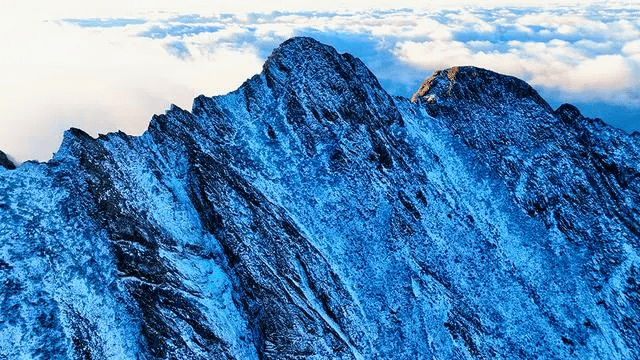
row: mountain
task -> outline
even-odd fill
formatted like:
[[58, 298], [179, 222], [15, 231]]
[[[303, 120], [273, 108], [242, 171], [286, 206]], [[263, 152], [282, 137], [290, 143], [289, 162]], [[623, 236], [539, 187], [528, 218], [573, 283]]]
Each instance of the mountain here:
[[585, 118], [571, 104], [552, 109], [529, 85], [515, 78], [472, 67], [456, 67], [438, 72], [424, 82], [412, 100], [390, 96], [361, 61], [309, 38], [292, 38], [273, 51], [261, 72], [227, 95], [195, 98], [191, 112], [175, 107], [152, 119], [146, 132], [138, 138], [119, 132], [93, 138], [77, 128], [65, 132], [61, 147], [50, 162], [0, 167], [0, 358], [89, 359], [411, 359], [640, 358], [640, 325], [640, 135], [629, 135], [598, 120]]
[[0, 151], [0, 167], [6, 168], [7, 169], [12, 170], [16, 168], [15, 165], [8, 157], [4, 152]]

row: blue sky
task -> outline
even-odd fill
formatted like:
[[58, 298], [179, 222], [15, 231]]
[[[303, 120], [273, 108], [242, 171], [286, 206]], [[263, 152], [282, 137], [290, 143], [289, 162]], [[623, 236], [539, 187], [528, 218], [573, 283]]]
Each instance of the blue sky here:
[[595, 1], [567, 2], [563, 3], [490, 1], [479, 7], [468, 1], [396, 2], [389, 4], [385, 1], [351, 2], [328, 0], [311, 7], [298, 1], [285, 1], [277, 5], [248, 1], [236, 1], [232, 3], [184, 1], [152, 1], [130, 2], [116, 0], [108, 4], [61, 0], [53, 4], [28, 1], [0, 14], [0, 39], [5, 54], [0, 61], [4, 74], [0, 87], [0, 148], [19, 161], [30, 159], [47, 160], [59, 145], [63, 131], [72, 126], [81, 128], [94, 135], [120, 129], [132, 134], [144, 132], [152, 114], [162, 112], [172, 103], [188, 109], [194, 96], [223, 94], [236, 88], [246, 79], [261, 70], [262, 63], [274, 47], [291, 36], [307, 35], [362, 58], [390, 93], [409, 97], [433, 71], [457, 65], [475, 65], [522, 78], [535, 87], [554, 107], [566, 102], [576, 104], [587, 116], [603, 118], [606, 122], [629, 131], [640, 130], [640, 4]]

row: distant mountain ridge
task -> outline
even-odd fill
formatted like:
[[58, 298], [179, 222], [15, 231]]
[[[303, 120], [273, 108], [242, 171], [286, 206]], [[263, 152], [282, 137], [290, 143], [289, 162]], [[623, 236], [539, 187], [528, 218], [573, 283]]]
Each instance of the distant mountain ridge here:
[[174, 106], [165, 114], [153, 116], [147, 131], [138, 138], [119, 132], [93, 138], [77, 128], [66, 131], [59, 152], [47, 163], [26, 162], [16, 169], [0, 158], [0, 359], [27, 357], [53, 359], [297, 359], [638, 358], [640, 338], [640, 138], [581, 115], [577, 108], [565, 104], [554, 110], [529, 85], [519, 79], [472, 67], [457, 67], [437, 72], [423, 83], [411, 100], [389, 95], [362, 61], [309, 38], [293, 38], [278, 46], [263, 66], [263, 71], [226, 96], [197, 97], [190, 112]]

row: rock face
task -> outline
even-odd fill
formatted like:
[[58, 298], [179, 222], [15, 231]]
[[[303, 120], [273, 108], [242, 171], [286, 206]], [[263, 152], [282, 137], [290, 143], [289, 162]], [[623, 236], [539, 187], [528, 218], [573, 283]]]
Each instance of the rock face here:
[[196, 98], [191, 113], [176, 107], [152, 119], [147, 131], [139, 138], [116, 132], [94, 139], [76, 128], [66, 132], [60, 149], [49, 163], [28, 162], [11, 171], [0, 166], [0, 358], [87, 359], [313, 359], [640, 358], [640, 210], [640, 139], [583, 116], [570, 104], [554, 110], [525, 82], [479, 68], [461, 67], [438, 72], [424, 83], [412, 101], [388, 95], [362, 61], [308, 38], [294, 38], [280, 45], [266, 62], [262, 71], [229, 95]]
[[0, 167], [2, 167], [9, 170], [12, 170], [16, 168], [14, 163], [10, 160], [4, 152], [0, 151]]

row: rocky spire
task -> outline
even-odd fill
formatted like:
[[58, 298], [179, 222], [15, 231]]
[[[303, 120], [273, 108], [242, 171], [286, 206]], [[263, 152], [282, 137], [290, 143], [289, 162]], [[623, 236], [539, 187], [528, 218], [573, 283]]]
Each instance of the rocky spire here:
[[1, 166], [7, 169], [12, 170], [16, 168], [15, 164], [14, 164], [4, 152], [0, 151], [0, 166]]

